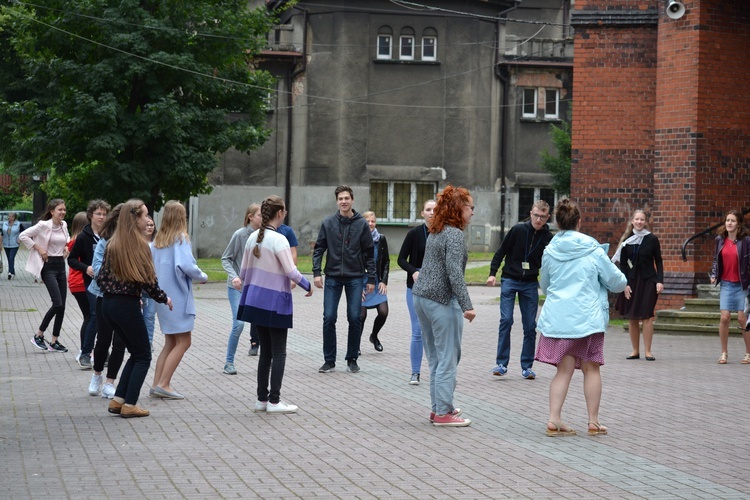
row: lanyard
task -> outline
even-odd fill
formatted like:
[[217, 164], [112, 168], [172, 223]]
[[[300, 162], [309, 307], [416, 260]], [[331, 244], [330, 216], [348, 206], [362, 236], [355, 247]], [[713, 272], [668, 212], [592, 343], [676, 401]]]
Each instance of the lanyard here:
[[[533, 246], [529, 250], [529, 236], [530, 230], [531, 229], [527, 228], [526, 237], [524, 262], [529, 262], [529, 257], [534, 251], [541, 241], [541, 236]], [[534, 234], [531, 237], [531, 242], [533, 245], [533, 240]]]

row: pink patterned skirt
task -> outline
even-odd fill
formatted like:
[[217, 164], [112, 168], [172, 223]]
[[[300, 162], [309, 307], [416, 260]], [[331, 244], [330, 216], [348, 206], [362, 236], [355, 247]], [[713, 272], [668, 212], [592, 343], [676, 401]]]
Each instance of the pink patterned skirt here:
[[574, 357], [576, 362], [575, 369], [581, 369], [582, 362], [594, 362], [604, 366], [604, 333], [596, 333], [580, 338], [551, 338], [540, 334], [535, 360], [557, 366], [565, 355], [570, 355]]

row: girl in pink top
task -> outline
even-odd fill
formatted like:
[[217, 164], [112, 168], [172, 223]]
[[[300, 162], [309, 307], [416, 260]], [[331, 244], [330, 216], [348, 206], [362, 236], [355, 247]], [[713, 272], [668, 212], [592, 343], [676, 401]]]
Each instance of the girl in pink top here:
[[[26, 269], [36, 277], [40, 277], [46, 286], [51, 299], [52, 305], [45, 315], [36, 334], [31, 340], [32, 345], [44, 351], [65, 352], [69, 350], [58, 341], [64, 316], [67, 287], [66, 265], [65, 260], [67, 256], [67, 244], [70, 238], [65, 220], [66, 209], [65, 202], [61, 199], [54, 199], [49, 202], [46, 211], [38, 223], [22, 232], [18, 238], [26, 247], [31, 250]], [[44, 333], [54, 317], [54, 322], [51, 342], [47, 342], [44, 337]]]

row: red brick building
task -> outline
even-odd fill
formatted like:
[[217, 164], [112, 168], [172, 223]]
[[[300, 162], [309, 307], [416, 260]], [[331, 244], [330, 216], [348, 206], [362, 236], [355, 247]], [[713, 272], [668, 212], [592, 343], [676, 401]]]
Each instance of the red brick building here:
[[712, 259], [713, 236], [700, 237], [687, 246], [687, 261], [683, 261], [681, 249], [687, 239], [721, 221], [725, 211], [731, 208], [746, 209], [750, 208], [750, 2], [735, 0], [684, 0], [685, 13], [676, 20], [666, 15], [668, 0], [577, 0], [572, 22], [575, 29], [574, 76], [572, 197], [582, 205], [584, 230], [600, 240], [616, 244], [633, 209], [644, 208], [651, 214], [651, 228], [660, 239], [665, 267], [665, 293], [657, 304], [659, 309], [681, 307], [685, 297], [694, 293], [694, 284], [706, 282]]

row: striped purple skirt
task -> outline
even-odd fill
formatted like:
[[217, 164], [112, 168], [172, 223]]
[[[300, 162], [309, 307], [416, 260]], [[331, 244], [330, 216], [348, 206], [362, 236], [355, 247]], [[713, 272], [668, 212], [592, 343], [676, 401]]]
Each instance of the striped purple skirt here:
[[565, 355], [570, 355], [574, 357], [576, 363], [575, 368], [580, 370], [583, 362], [594, 362], [604, 366], [604, 333], [595, 333], [582, 338], [551, 338], [540, 334], [535, 360], [557, 366]]

